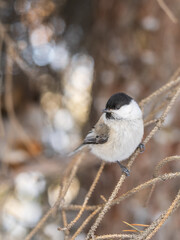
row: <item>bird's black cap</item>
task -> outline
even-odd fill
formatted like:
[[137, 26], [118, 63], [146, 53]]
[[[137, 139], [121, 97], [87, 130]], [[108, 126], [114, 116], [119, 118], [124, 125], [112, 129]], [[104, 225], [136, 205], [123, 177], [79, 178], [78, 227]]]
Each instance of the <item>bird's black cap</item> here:
[[124, 93], [117, 93], [113, 95], [109, 98], [109, 99], [106, 104], [106, 109], [120, 109], [123, 105], [127, 105], [131, 102], [132, 98], [126, 94]]

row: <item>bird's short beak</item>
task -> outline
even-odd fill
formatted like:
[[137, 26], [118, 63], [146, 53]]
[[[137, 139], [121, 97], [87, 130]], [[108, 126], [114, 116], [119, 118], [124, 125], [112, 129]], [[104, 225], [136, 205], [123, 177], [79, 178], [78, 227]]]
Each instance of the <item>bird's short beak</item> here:
[[103, 109], [102, 112], [105, 113], [109, 113], [112, 112], [108, 109]]

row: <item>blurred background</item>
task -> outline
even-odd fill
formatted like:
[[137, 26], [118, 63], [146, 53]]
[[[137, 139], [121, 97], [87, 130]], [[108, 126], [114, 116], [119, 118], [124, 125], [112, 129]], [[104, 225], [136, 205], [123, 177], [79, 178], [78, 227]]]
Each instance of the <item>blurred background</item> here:
[[[120, 91], [125, 92], [139, 101], [167, 82], [170, 77], [179, 66], [180, 52], [180, 29], [179, 21], [176, 24], [171, 21], [155, 0], [150, 1], [144, 0], [109, 1], [103, 0], [0, 0], [0, 146], [0, 239], [9, 240], [23, 240], [27, 234], [37, 223], [43, 215], [56, 199], [59, 181], [69, 160], [63, 156], [79, 145], [84, 137], [99, 117], [107, 100], [112, 94]], [[172, 180], [166, 184], [161, 184], [157, 187], [148, 207], [144, 207], [149, 189], [145, 190], [119, 205], [112, 208], [106, 215], [96, 233], [118, 233], [127, 228], [121, 221], [149, 224], [165, 209], [170, 205], [179, 187], [177, 180]], [[163, 157], [180, 154], [180, 123], [178, 115], [180, 100], [168, 115], [164, 129], [158, 133], [148, 145], [145, 151], [137, 160], [132, 169], [131, 176], [122, 188], [123, 192], [151, 178], [156, 165]], [[67, 195], [67, 203], [81, 204], [97, 171], [101, 161], [88, 154], [77, 174]], [[101, 194], [107, 199], [122, 172], [114, 165], [107, 164], [95, 192], [90, 200], [90, 204], [102, 203]], [[179, 239], [180, 233], [180, 215], [177, 211], [153, 238], [158, 240]], [[57, 227], [63, 224], [59, 214], [57, 219], [50, 218], [34, 239], [64, 239], [64, 233], [57, 231]], [[178, 0], [165, 1], [178, 20], [180, 19], [180, 5]], [[174, 171], [180, 167], [179, 162], [171, 162], [165, 170]], [[69, 213], [68, 222], [74, 217], [74, 213]], [[77, 239], [85, 239], [83, 232]], [[74, 226], [74, 232], [77, 228], [78, 224]]]

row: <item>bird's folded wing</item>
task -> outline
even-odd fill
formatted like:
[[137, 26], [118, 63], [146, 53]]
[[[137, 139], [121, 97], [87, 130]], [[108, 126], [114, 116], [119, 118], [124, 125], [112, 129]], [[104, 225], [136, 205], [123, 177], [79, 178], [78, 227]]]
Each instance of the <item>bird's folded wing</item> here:
[[109, 137], [109, 127], [104, 123], [103, 122], [101, 117], [100, 119], [97, 123], [87, 135], [84, 140], [82, 144], [72, 152], [68, 155], [69, 157], [75, 154], [80, 151], [86, 146], [89, 144], [101, 144], [106, 143]]
[[84, 140], [83, 144], [102, 144], [106, 142], [107, 142], [109, 135], [109, 130], [108, 126], [104, 123], [100, 121], [94, 126], [94, 127], [87, 135]]

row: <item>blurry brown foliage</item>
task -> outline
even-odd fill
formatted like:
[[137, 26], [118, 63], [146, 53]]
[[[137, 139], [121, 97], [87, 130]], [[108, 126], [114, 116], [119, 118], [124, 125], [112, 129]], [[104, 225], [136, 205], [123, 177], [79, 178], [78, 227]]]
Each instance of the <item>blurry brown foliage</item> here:
[[[0, 177], [2, 181], [0, 188], [1, 213], [9, 192], [13, 192], [14, 180], [17, 174], [34, 170], [42, 172], [50, 182], [57, 178], [61, 179], [60, 192], [56, 203], [46, 214], [35, 228], [27, 229], [32, 230], [26, 239], [30, 239], [39, 231], [41, 236], [44, 223], [56, 220], [59, 225], [64, 224], [65, 239], [74, 239], [82, 231], [87, 238], [99, 234], [94, 239], [149, 239], [162, 227], [153, 239], [179, 239], [180, 231], [178, 208], [180, 203], [178, 162], [180, 153], [179, 129], [180, 125], [178, 114], [180, 79], [179, 71], [180, 45], [179, 19], [180, 7], [178, 0], [137, 1], [73, 0], [34, 0], [30, 1], [22, 0], [13, 0], [0, 2], [0, 94], [0, 142], [1, 152], [0, 156], [1, 166]], [[53, 127], [53, 115], [57, 109], [79, 110], [76, 114], [72, 114], [78, 134], [85, 135], [97, 120], [104, 105], [109, 96], [118, 91], [126, 92], [138, 100], [142, 99], [140, 105], [144, 112], [145, 130], [144, 144], [148, 143], [145, 151], [140, 157], [137, 150], [130, 159], [127, 166], [131, 166], [138, 155], [138, 159], [132, 169], [130, 178], [125, 178], [115, 165], [101, 164], [91, 155], [78, 156], [70, 162], [44, 142], [41, 137], [45, 127], [44, 120]], [[68, 93], [69, 84], [67, 79], [73, 68], [72, 62], [84, 53], [86, 57], [86, 65], [92, 64], [94, 73], [92, 85], [83, 93], [88, 102], [81, 114], [80, 105], [70, 106], [75, 91], [73, 87]], [[73, 205], [64, 206], [64, 197], [75, 175], [80, 181], [80, 192]], [[122, 221], [150, 225], [142, 232], [124, 234], [120, 233], [126, 227]], [[68, 129], [66, 133], [69, 137], [69, 152], [79, 141]], [[51, 62], [59, 46], [61, 58]], [[173, 217], [166, 225], [166, 229], [161, 226], [173, 212]], [[169, 173], [163, 173], [159, 172], [164, 165]], [[8, 192], [4, 187], [4, 183], [8, 185]], [[82, 118], [85, 111], [86, 115], [82, 121], [78, 120]], [[169, 82], [165, 84], [170, 76], [172, 77]], [[47, 51], [51, 51], [47, 55], [43, 55]], [[160, 187], [155, 186], [161, 181]], [[4, 233], [1, 226], [2, 237]], [[57, 64], [62, 61], [62, 66]], [[145, 208], [144, 202], [148, 202]], [[172, 75], [177, 68], [176, 74]], [[63, 216], [60, 221], [59, 215]]]

